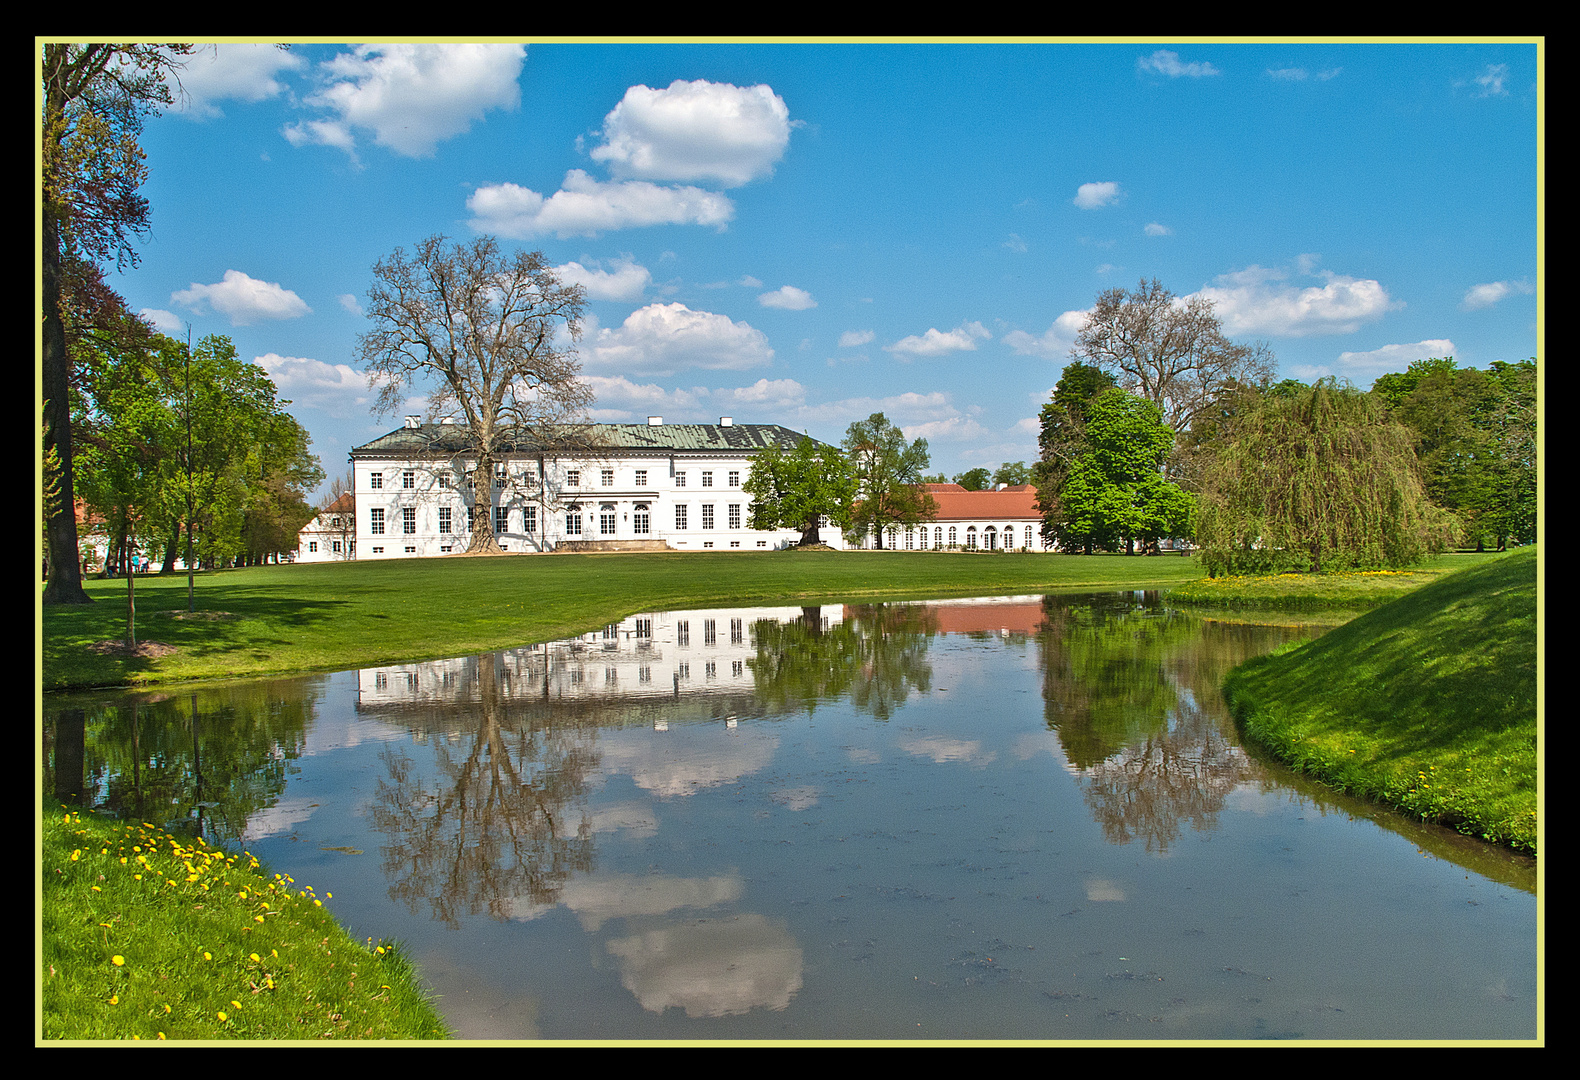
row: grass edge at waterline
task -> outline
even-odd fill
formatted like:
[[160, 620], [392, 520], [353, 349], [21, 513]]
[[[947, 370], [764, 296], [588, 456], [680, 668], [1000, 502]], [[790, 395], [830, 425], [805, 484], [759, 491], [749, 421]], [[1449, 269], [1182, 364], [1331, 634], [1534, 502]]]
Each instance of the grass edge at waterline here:
[[1408, 815], [1531, 854], [1538, 853], [1539, 747], [1537, 601], [1538, 552], [1534, 546], [1446, 576], [1307, 642], [1249, 661], [1228, 674], [1224, 696], [1245, 738], [1289, 766], [1339, 790], [1374, 800]]
[[[734, 606], [769, 606], [1140, 588], [1167, 590], [1170, 599], [1202, 574], [1190, 557], [1023, 553], [790, 551], [532, 555], [288, 565], [202, 573], [196, 577], [194, 612], [188, 615], [185, 578], [139, 577], [136, 590], [138, 641], [163, 642], [176, 650], [158, 658], [96, 651], [125, 635], [125, 584], [118, 580], [85, 582], [94, 605], [45, 608], [41, 625], [44, 692], [327, 671], [472, 655], [573, 636], [642, 611]], [[1483, 557], [1456, 554], [1433, 560], [1418, 570], [1423, 581]], [[1395, 578], [1364, 578], [1350, 592], [1394, 588]], [[1220, 587], [1209, 600], [1214, 605], [1233, 599]]]
[[285, 875], [271, 874], [247, 853], [214, 848], [139, 821], [103, 819], [46, 799], [41, 809], [41, 1041], [107, 1040], [268, 1041], [343, 1039], [428, 1040], [449, 1038], [448, 1030], [412, 964], [396, 943], [352, 940], [314, 891]]

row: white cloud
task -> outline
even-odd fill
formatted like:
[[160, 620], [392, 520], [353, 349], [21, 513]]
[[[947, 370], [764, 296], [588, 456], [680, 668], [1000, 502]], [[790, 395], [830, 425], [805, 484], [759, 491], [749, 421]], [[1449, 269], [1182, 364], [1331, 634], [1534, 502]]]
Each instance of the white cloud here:
[[313, 408], [339, 419], [365, 418], [375, 392], [367, 375], [344, 364], [331, 365], [315, 359], [294, 357], [284, 357], [271, 353], [256, 358], [256, 362], [268, 373], [282, 396], [292, 401], [293, 405]]
[[1494, 305], [1512, 293], [1531, 294], [1535, 289], [1526, 281], [1500, 281], [1475, 285], [1468, 290], [1460, 304], [1460, 308], [1467, 311], [1483, 309]]
[[662, 415], [667, 422], [713, 422], [719, 415], [747, 415], [778, 420], [804, 404], [805, 388], [793, 379], [760, 379], [750, 386], [713, 388], [703, 387], [667, 389], [653, 383], [637, 383], [622, 375], [612, 376], [588, 376], [583, 379], [594, 391], [597, 403], [596, 419], [617, 422], [631, 421], [646, 415]]
[[1285, 68], [1283, 69], [1267, 69], [1268, 76], [1276, 80], [1285, 81], [1304, 81], [1308, 76], [1308, 72], [1302, 68]]
[[1156, 222], [1147, 224], [1144, 228], [1144, 233], [1149, 236], [1162, 236], [1171, 235], [1173, 230], [1166, 226]]
[[1084, 209], [1096, 209], [1113, 203], [1120, 197], [1121, 193], [1118, 182], [1087, 182], [1079, 186], [1077, 195], [1072, 201], [1078, 207]]
[[723, 228], [734, 216], [734, 206], [728, 197], [694, 187], [665, 187], [642, 181], [598, 182], [581, 169], [569, 170], [559, 191], [547, 198], [538, 193], [511, 183], [480, 186], [466, 202], [474, 217], [470, 223], [476, 229], [518, 239], [551, 232], [562, 238], [578, 235], [593, 236], [602, 231], [668, 224], [698, 224]]
[[[1229, 337], [1252, 334], [1292, 337], [1346, 333], [1382, 318], [1386, 312], [1404, 305], [1391, 299], [1386, 289], [1375, 279], [1359, 279], [1324, 271], [1311, 275], [1323, 278], [1326, 284], [1304, 288], [1287, 283], [1288, 271], [1252, 266], [1244, 270], [1224, 275], [1196, 294], [1212, 300]], [[1303, 258], [1302, 267], [1309, 267], [1312, 260]]]
[[158, 332], [172, 336], [184, 328], [184, 320], [170, 311], [160, 309], [142, 308], [139, 312], [140, 316], [149, 321]]
[[1167, 50], [1157, 50], [1151, 56], [1138, 59], [1138, 68], [1145, 72], [1153, 72], [1171, 77], [1199, 77], [1221, 74], [1211, 63], [1205, 62], [1182, 63], [1177, 53]]
[[786, 285], [777, 290], [759, 295], [758, 300], [763, 306], [788, 310], [806, 310], [817, 306], [816, 301], [809, 292], [792, 286]]
[[1003, 242], [1001, 246], [1011, 251], [1018, 253], [1023, 253], [1027, 251], [1028, 247], [1025, 241], [1017, 234], [1011, 233], [1008, 239]]
[[286, 86], [275, 77], [283, 71], [294, 71], [306, 66], [301, 57], [269, 44], [219, 44], [200, 47], [189, 57], [179, 73], [179, 84], [173, 113], [195, 119], [209, 119], [224, 116], [216, 102], [227, 100], [256, 102], [279, 96], [286, 91]]
[[1062, 359], [1067, 356], [1079, 333], [1085, 325], [1090, 313], [1083, 310], [1073, 310], [1062, 313], [1041, 336], [1035, 337], [1022, 330], [1010, 331], [1001, 339], [1018, 355], [1033, 355], [1052, 360]]
[[329, 110], [333, 117], [288, 125], [282, 132], [293, 145], [314, 144], [333, 145], [354, 153], [355, 131], [372, 131], [374, 142], [406, 157], [430, 157], [438, 143], [465, 132], [491, 109], [515, 110], [520, 102], [519, 78], [526, 51], [522, 45], [448, 44], [361, 45], [320, 65], [327, 84], [306, 99], [308, 105]]
[[1341, 372], [1361, 376], [1375, 376], [1391, 370], [1403, 370], [1414, 361], [1431, 357], [1444, 357], [1454, 355], [1456, 348], [1450, 339], [1431, 339], [1413, 343], [1389, 345], [1365, 352], [1342, 352], [1337, 360]]
[[663, 304], [654, 303], [632, 313], [618, 329], [600, 329], [590, 336], [590, 342], [582, 351], [585, 367], [606, 371], [635, 372], [652, 375], [669, 375], [684, 368], [743, 369], [769, 364], [774, 354], [765, 335], [744, 322], [734, 322], [724, 315], [694, 311], [679, 303]]
[[351, 314], [358, 316], [362, 316], [364, 312], [357, 297], [351, 294], [340, 294], [337, 299], [342, 308]]
[[883, 347], [887, 351], [904, 356], [939, 356], [950, 352], [976, 350], [978, 340], [991, 339], [991, 334], [980, 322], [972, 321], [946, 333], [930, 327], [923, 335], [908, 336], [893, 344]]
[[605, 271], [595, 264], [590, 268], [574, 261], [555, 268], [555, 273], [564, 283], [582, 285], [590, 299], [630, 301], [639, 300], [652, 281], [651, 272], [636, 263], [631, 255], [623, 255], [611, 263], [613, 271]]
[[1508, 66], [1504, 64], [1488, 65], [1481, 75], [1476, 77], [1475, 82], [1481, 87], [1480, 96], [1484, 97], [1493, 96], [1509, 96], [1504, 84], [1508, 75]]
[[855, 347], [873, 342], [876, 334], [870, 330], [855, 331], [851, 330], [842, 333], [837, 344], [842, 348]]
[[629, 87], [620, 103], [605, 118], [603, 130], [604, 145], [591, 150], [592, 159], [606, 163], [615, 177], [625, 179], [713, 182], [730, 188], [770, 175], [788, 145], [792, 125], [785, 102], [767, 84], [750, 87], [678, 79], [661, 91], [642, 85]]
[[257, 280], [240, 271], [227, 270], [220, 283], [208, 285], [193, 283], [189, 289], [172, 293], [172, 300], [195, 310], [201, 310], [205, 304], [228, 318], [233, 326], [249, 325], [256, 321], [296, 318], [310, 313], [312, 309], [293, 292], [277, 284]]

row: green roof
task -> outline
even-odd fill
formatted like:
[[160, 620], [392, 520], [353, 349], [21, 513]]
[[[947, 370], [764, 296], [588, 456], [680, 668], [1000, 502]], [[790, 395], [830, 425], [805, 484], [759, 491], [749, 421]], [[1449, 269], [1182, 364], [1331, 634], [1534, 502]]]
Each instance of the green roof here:
[[[604, 452], [645, 452], [750, 453], [776, 446], [789, 452], [806, 435], [777, 424], [599, 424], [573, 428], [507, 432], [496, 452], [510, 454], [558, 453], [568, 455]], [[466, 425], [424, 423], [415, 427], [402, 427], [352, 450], [352, 457], [410, 457], [447, 456], [468, 450]]]

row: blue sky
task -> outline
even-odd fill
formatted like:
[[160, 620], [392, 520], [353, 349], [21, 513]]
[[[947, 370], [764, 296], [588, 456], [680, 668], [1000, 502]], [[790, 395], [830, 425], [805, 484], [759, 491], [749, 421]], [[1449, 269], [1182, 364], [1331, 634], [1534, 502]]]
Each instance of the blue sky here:
[[196, 56], [183, 74], [184, 104], [145, 126], [151, 225], [136, 267], [112, 279], [129, 303], [174, 335], [222, 333], [271, 373], [331, 475], [344, 475], [348, 450], [400, 424], [376, 414], [356, 353], [373, 262], [435, 233], [535, 249], [589, 291], [581, 364], [597, 395], [594, 419], [782, 423], [830, 442], [877, 410], [929, 444], [934, 472], [1036, 458], [1036, 415], [1057, 381], [1084, 313], [1102, 290], [1155, 277], [1178, 295], [1208, 294], [1233, 339], [1268, 343], [1286, 377], [1342, 376], [1361, 386], [1420, 357], [1452, 354], [1466, 367], [1539, 355], [1538, 48], [1534, 43], [1153, 43], [1104, 44], [583, 44], [223, 45]]

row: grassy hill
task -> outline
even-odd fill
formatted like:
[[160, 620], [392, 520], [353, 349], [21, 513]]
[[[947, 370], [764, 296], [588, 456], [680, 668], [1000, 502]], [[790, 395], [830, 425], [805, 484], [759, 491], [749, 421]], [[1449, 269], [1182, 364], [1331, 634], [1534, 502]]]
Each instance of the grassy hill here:
[[1307, 643], [1243, 664], [1226, 679], [1224, 692], [1248, 742], [1262, 746], [1284, 762], [1339, 789], [1379, 800], [1421, 818], [1457, 827], [1462, 832], [1533, 853], [1537, 850], [1538, 701], [1537, 696], [1537, 549], [1530, 547], [1480, 566], [1450, 574]]

